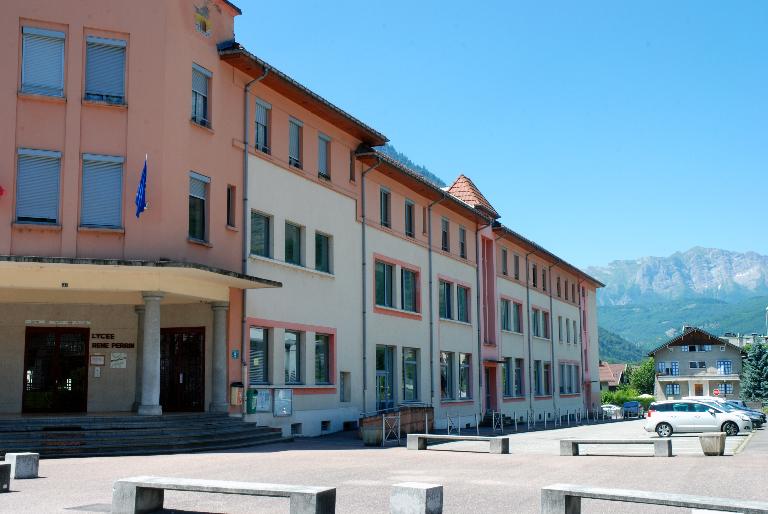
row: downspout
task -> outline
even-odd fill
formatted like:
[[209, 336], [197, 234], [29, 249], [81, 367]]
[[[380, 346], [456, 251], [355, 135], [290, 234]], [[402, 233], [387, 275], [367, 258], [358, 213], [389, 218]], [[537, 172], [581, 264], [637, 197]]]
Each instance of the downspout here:
[[528, 350], [529, 388], [528, 394], [529, 400], [529, 409], [532, 414], [533, 412], [533, 396], [534, 392], [533, 375], [532, 342], [531, 310], [530, 303], [530, 276], [529, 255], [536, 253], [534, 252], [529, 252], [525, 254], [526, 275], [526, 302], [527, 320], [528, 324], [527, 329]]
[[556, 398], [559, 393], [559, 387], [555, 386], [556, 382], [555, 377], [558, 377], [559, 366], [556, 362], [555, 357], [554, 319], [552, 288], [552, 275], [551, 271], [554, 266], [554, 264], [548, 266], [548, 287], [550, 310], [550, 330], [549, 330], [551, 345], [551, 357], [552, 361], [551, 368], [552, 394], [553, 410], [554, 408], [553, 416], [557, 415], [557, 402]]
[[363, 389], [362, 412], [366, 413], [367, 381], [367, 286], [366, 229], [367, 218], [366, 217], [366, 206], [365, 183], [366, 175], [380, 165], [382, 161], [380, 156], [376, 155], [377, 162], [361, 173], [361, 216], [362, 220], [361, 227], [362, 274], [362, 335]]
[[[244, 146], [243, 155], [243, 185], [242, 234], [242, 274], [248, 275], [248, 258], [250, 253], [248, 243], [248, 235], [249, 231], [247, 230], [249, 218], [248, 205], [248, 178], [249, 174], [248, 170], [249, 156], [248, 146], [249, 138], [249, 95], [251, 86], [263, 80], [269, 74], [269, 67], [264, 67], [263, 72], [261, 76], [250, 81], [244, 87], [244, 131], [243, 142]], [[246, 382], [248, 363], [246, 359], [247, 350], [246, 343], [249, 339], [247, 319], [247, 290], [242, 288], [242, 330], [241, 353], [241, 375], [244, 387]], [[241, 409], [243, 417], [247, 414], [247, 402], [243, 400]]]
[[429, 336], [430, 358], [430, 399], [433, 406], [433, 416], [436, 400], [435, 396], [434, 377], [434, 299], [433, 283], [432, 234], [432, 207], [448, 198], [444, 192], [442, 197], [428, 205], [427, 210], [428, 252], [428, 292], [429, 300], [428, 304], [429, 308]]
[[[584, 385], [586, 376], [584, 362], [585, 362], [584, 355], [584, 339], [582, 329], [582, 316], [583, 318], [582, 307], [581, 284], [584, 280], [577, 280], [577, 288], [579, 315], [578, 325], [579, 329], [578, 336], [578, 341], [580, 345], [579, 351], [581, 368], [580, 369], [582, 389]], [[590, 407], [586, 405], [586, 396], [585, 391], [582, 390], [582, 400], [587, 410]], [[591, 399], [591, 390], [592, 384], [590, 379], [589, 386], [589, 394]]]
[[479, 232], [492, 224], [487, 222], [485, 225], [480, 225], [476, 228], [475, 239], [476, 284], [477, 328], [477, 349], [478, 377], [480, 409], [482, 414], [483, 396], [483, 391], [484, 387], [488, 387], [484, 380], [482, 353], [482, 324], [485, 318], [481, 305], [481, 300], [480, 285], [481, 281], [480, 262], [479, 258], [480, 254], [480, 239]]

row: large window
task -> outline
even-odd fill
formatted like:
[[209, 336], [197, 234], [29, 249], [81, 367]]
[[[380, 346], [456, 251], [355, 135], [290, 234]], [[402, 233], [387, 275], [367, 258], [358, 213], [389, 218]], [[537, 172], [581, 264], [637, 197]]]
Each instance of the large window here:
[[502, 388], [504, 397], [509, 397], [513, 396], [513, 358], [505, 358], [501, 365], [502, 373]]
[[256, 100], [255, 123], [255, 148], [260, 151], [268, 154], [271, 152], [270, 147], [270, 123], [271, 105], [268, 103], [258, 99]]
[[459, 388], [458, 395], [459, 399], [468, 399], [472, 397], [471, 382], [471, 354], [465, 353], [459, 353]]
[[534, 360], [534, 366], [533, 370], [534, 376], [533, 375], [534, 383], [534, 391], [536, 396], [542, 396], [543, 392], [542, 371], [542, 360]]
[[110, 39], [93, 36], [86, 36], [86, 56], [85, 99], [113, 104], [125, 104], [125, 58], [126, 40]]
[[83, 161], [81, 199], [81, 216], [80, 225], [86, 227], [100, 227], [117, 228], [122, 226], [122, 176], [123, 158], [119, 157], [88, 154], [83, 154]]
[[506, 299], [501, 299], [500, 304], [500, 310], [501, 328], [502, 330], [511, 331], [512, 328], [511, 323], [511, 302]]
[[563, 338], [563, 320], [562, 316], [558, 316], [558, 341], [562, 343], [564, 339]]
[[298, 120], [291, 118], [289, 121], [289, 165], [301, 169], [302, 167], [302, 139], [303, 123]]
[[501, 271], [504, 276], [508, 275], [508, 254], [507, 249], [503, 248], [501, 250]]
[[417, 286], [417, 275], [414, 271], [402, 268], [401, 271], [401, 307], [403, 311], [416, 312], [418, 311], [416, 290]]
[[541, 311], [533, 307], [531, 316], [532, 318], [532, 332], [533, 336], [537, 337], [541, 337], [542, 332], [541, 331]]
[[513, 258], [513, 268], [514, 278], [517, 280], [521, 279], [520, 278], [520, 259], [519, 255], [514, 255]]
[[318, 175], [322, 178], [331, 179], [330, 168], [330, 154], [331, 142], [330, 138], [322, 134], [318, 135]]
[[721, 395], [729, 395], [733, 394], [733, 384], [727, 383], [720, 383], [722, 384], [718, 384], [718, 388], [720, 391]]
[[566, 341], [567, 343], [571, 343], [571, 326], [572, 326], [569, 319], [567, 317], [565, 321], [566, 325]]
[[190, 173], [189, 197], [189, 238], [198, 241], [207, 241], [207, 207], [208, 187], [210, 183], [210, 178], [193, 172]]
[[573, 340], [574, 344], [578, 342], [579, 342], [580, 336], [577, 328], [577, 324], [576, 320], [572, 320], [573, 329], [573, 333], [574, 335]]
[[457, 320], [459, 321], [468, 323], [470, 320], [469, 308], [470, 304], [470, 298], [469, 289], [463, 286], [457, 286], [456, 290], [457, 292]]
[[518, 397], [523, 396], [524, 392], [524, 382], [523, 378], [524, 370], [524, 360], [520, 358], [514, 360], [514, 369], [513, 396]]
[[548, 396], [552, 394], [552, 382], [551, 363], [545, 362], [543, 365], [543, 389], [544, 395]]
[[298, 225], [286, 221], [285, 226], [285, 262], [292, 264], [301, 266], [303, 264], [302, 259], [302, 228]]
[[211, 72], [199, 65], [193, 64], [192, 75], [192, 111], [191, 118], [193, 122], [206, 127], [210, 127], [209, 87], [212, 76]]
[[557, 297], [561, 297], [561, 278], [558, 276], [556, 279], [556, 291]]
[[441, 248], [443, 251], [450, 252], [450, 224], [448, 218], [441, 218]]
[[315, 270], [331, 273], [331, 237], [316, 231], [315, 238]]
[[531, 265], [531, 271], [532, 287], [537, 288], [538, 286], [538, 270], [537, 263], [536, 265], [535, 263]]
[[514, 332], [521, 333], [523, 332], [522, 327], [522, 303], [513, 302], [513, 321], [512, 328]]
[[330, 343], [331, 337], [326, 334], [316, 334], [315, 339], [315, 384], [329, 384], [330, 382], [331, 344]]
[[466, 229], [463, 227], [459, 227], [459, 254], [461, 258], [467, 258], [466, 235]]
[[265, 384], [269, 383], [268, 364], [268, 329], [255, 327], [250, 327], [250, 334], [249, 374], [249, 384], [252, 386]]
[[414, 203], [409, 200], [406, 200], [405, 203], [404, 219], [405, 225], [405, 235], [409, 237], [414, 237], [415, 235]]
[[453, 317], [452, 283], [441, 280], [439, 282], [439, 316], [444, 319], [452, 319]]
[[380, 188], [380, 225], [389, 228], [391, 227], [391, 193], [386, 188]]
[[441, 399], [454, 399], [454, 380], [453, 376], [454, 370], [454, 352], [440, 352], [440, 363], [441, 385]]
[[[566, 391], [566, 364], [560, 363], [559, 366], [559, 393], [563, 395]], [[568, 368], [569, 374], [570, 372], [570, 368]]]
[[284, 376], [286, 384], [298, 384], [302, 382], [301, 367], [301, 335], [299, 332], [286, 330], [284, 337]]
[[665, 396], [670, 397], [668, 396], [673, 396], [680, 395], [680, 385], [678, 384], [666, 384], [665, 387]]
[[544, 339], [551, 339], [550, 326], [550, 313], [542, 311], [542, 332]]
[[58, 224], [59, 202], [59, 191], [61, 156], [60, 152], [26, 149], [18, 149], [18, 162], [16, 192], [16, 222]]
[[236, 186], [232, 185], [227, 185], [226, 208], [226, 222], [228, 227], [235, 227], [236, 225], [235, 216], [236, 218]]
[[394, 306], [393, 298], [394, 288], [394, 276], [393, 278], [394, 267], [390, 264], [378, 261], [375, 262], [375, 295], [376, 305], [393, 308]]
[[717, 360], [717, 374], [722, 375], [728, 375], [732, 374], [732, 360]]
[[23, 93], [51, 96], [64, 96], [64, 54], [65, 36], [64, 32], [28, 27], [23, 27], [22, 56], [22, 80], [21, 89]]
[[402, 364], [403, 374], [403, 401], [407, 402], [414, 401], [418, 401], [419, 397], [418, 378], [418, 364], [419, 350], [414, 348], [403, 348]]
[[251, 230], [250, 253], [256, 255], [268, 258], [272, 256], [271, 249], [271, 228], [270, 217], [257, 212], [251, 211]]
[[548, 286], [547, 273], [547, 269], [542, 269], [542, 288], [546, 293]]

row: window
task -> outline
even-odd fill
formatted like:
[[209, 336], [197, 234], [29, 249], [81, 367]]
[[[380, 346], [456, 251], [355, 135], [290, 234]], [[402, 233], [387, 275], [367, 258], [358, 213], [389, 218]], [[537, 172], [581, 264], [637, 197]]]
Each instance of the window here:
[[450, 242], [449, 233], [450, 227], [449, 220], [445, 218], [441, 218], [441, 248], [443, 251], [450, 252]]
[[556, 293], [558, 298], [561, 297], [561, 278], [558, 276], [556, 279]]
[[541, 337], [541, 315], [540, 317], [541, 311], [535, 308], [532, 311], [532, 332], [533, 336], [537, 337]]
[[519, 280], [520, 278], [520, 259], [519, 255], [514, 255], [513, 258], [513, 267], [514, 279]]
[[547, 292], [547, 271], [546, 269], [542, 269], [542, 287], [543, 291]]
[[394, 359], [395, 347], [380, 345], [376, 345], [376, 406], [377, 410], [385, 410], [393, 408], [395, 403], [394, 372]]
[[728, 360], [717, 360], [717, 374], [722, 375], [728, 375], [732, 374], [732, 361]]
[[376, 305], [393, 308], [394, 307], [393, 300], [394, 285], [393, 282], [393, 274], [394, 268], [392, 265], [378, 261], [375, 262], [375, 295]]
[[439, 316], [444, 319], [452, 319], [452, 283], [440, 280], [439, 283]]
[[351, 376], [350, 372], [340, 372], [339, 376], [339, 380], [340, 402], [351, 402]]
[[512, 358], [505, 358], [501, 365], [502, 367], [502, 379], [503, 397], [509, 397], [513, 396], [513, 367]]
[[454, 359], [454, 352], [440, 352], [440, 367], [441, 389], [441, 399], [453, 399], [454, 395], [453, 373]]
[[[561, 395], [566, 393], [566, 365], [560, 362], [559, 367], [559, 392]], [[570, 366], [568, 366], [568, 371], [570, 375]]]
[[575, 302], [577, 301], [576, 292], [576, 288], [575, 290], [576, 285], [572, 283], [571, 287], [572, 295], [572, 301]]
[[513, 396], [518, 397], [523, 396], [524, 392], [523, 382], [524, 364], [524, 359], [515, 359], [514, 376], [514, 385]]
[[232, 227], [236, 226], [235, 216], [236, 218], [236, 186], [232, 185], [228, 185], [227, 188], [226, 206], [227, 210], [226, 212], [227, 226]]
[[670, 363], [670, 375], [675, 376], [679, 376], [679, 362], [675, 361], [674, 361]]
[[251, 214], [251, 230], [250, 253], [256, 255], [268, 258], [272, 256], [271, 249], [270, 220], [268, 216], [252, 211]]
[[565, 293], [565, 298], [566, 302], [569, 298], [568, 295], [569, 286], [568, 288], [568, 281], [566, 278], [565, 283], [565, 287], [564, 285]]
[[506, 249], [502, 247], [501, 252], [501, 269], [502, 275], [508, 275], [508, 253]]
[[116, 228], [122, 226], [122, 178], [123, 158], [119, 157], [84, 154], [83, 160], [81, 199], [81, 214], [80, 225], [87, 227], [103, 227]]
[[210, 183], [210, 178], [190, 171], [189, 202], [189, 238], [198, 241], [207, 241], [207, 232], [206, 228], [207, 222], [207, 203], [208, 187]]
[[501, 299], [500, 304], [500, 308], [501, 330], [511, 331], [511, 302], [505, 299]]
[[249, 385], [253, 386], [265, 384], [269, 383], [268, 366], [268, 329], [255, 327], [250, 327], [250, 334], [249, 375]]
[[680, 395], [680, 385], [678, 384], [666, 384], [665, 387], [665, 395], [667, 396]]
[[405, 235], [409, 237], [414, 237], [415, 235], [414, 205], [414, 203], [409, 200], [405, 200], [405, 210], [404, 214], [405, 226]]
[[417, 284], [417, 275], [414, 271], [402, 268], [401, 271], [401, 306], [402, 310], [412, 312], [418, 312], [416, 292]]
[[302, 167], [302, 139], [303, 123], [298, 120], [291, 118], [289, 121], [289, 165], [301, 169]]
[[193, 122], [206, 127], [210, 127], [209, 98], [209, 87], [212, 76], [211, 72], [199, 65], [193, 64], [192, 75], [192, 113], [191, 118]]
[[285, 262], [288, 263], [300, 266], [302, 265], [302, 227], [286, 221], [285, 226]]
[[515, 302], [513, 305], [513, 331], [518, 333], [522, 333], [522, 304]]
[[403, 348], [403, 401], [407, 402], [412, 401], [418, 401], [419, 397], [418, 382], [418, 359], [419, 353], [418, 349], [410, 348]]
[[566, 341], [569, 345], [571, 342], [571, 325], [572, 327], [570, 320], [566, 318], [565, 322], [566, 324]]
[[331, 139], [321, 133], [318, 137], [318, 174], [320, 178], [330, 179], [330, 155]]
[[706, 352], [710, 352], [711, 350], [711, 345], [707, 344], [705, 345], [703, 345], [703, 351]]
[[537, 288], [538, 286], [538, 269], [536, 264], [532, 264], [532, 268], [531, 272], [532, 276], [532, 287]]
[[428, 231], [428, 211], [427, 207], [423, 207], [422, 210], [422, 230], [424, 235], [427, 235]]
[[706, 363], [703, 361], [690, 361], [689, 364], [689, 368], [692, 369], [706, 369]]
[[391, 226], [390, 207], [391, 194], [387, 189], [381, 188], [380, 193], [380, 225], [388, 228]]
[[546, 339], [551, 339], [550, 328], [550, 314], [547, 312], [543, 312], [542, 314], [543, 322], [542, 320], [543, 328], [543, 337]]
[[463, 322], [470, 322], [469, 309], [470, 302], [469, 299], [469, 289], [465, 287], [461, 286], [457, 286], [457, 320]]
[[563, 341], [563, 320], [562, 316], [558, 316], [558, 341], [562, 343]]
[[113, 104], [124, 104], [125, 64], [125, 58], [126, 40], [110, 39], [92, 36], [86, 36], [86, 56], [85, 99]]
[[22, 80], [21, 89], [23, 93], [60, 97], [64, 96], [64, 50], [65, 36], [64, 32], [28, 27], [23, 27], [22, 54]]
[[580, 393], [581, 391], [581, 387], [580, 370], [578, 365], [574, 365], [573, 367], [574, 383], [574, 392], [576, 393]]
[[270, 125], [271, 105], [259, 99], [256, 99], [255, 122], [255, 148], [260, 151], [265, 153], [270, 154], [270, 134], [269, 129]]
[[573, 330], [573, 341], [575, 345], [579, 340], [579, 335], [578, 333], [576, 320], [572, 320]]
[[316, 334], [315, 339], [315, 384], [330, 384], [330, 357], [331, 351], [330, 342], [331, 338], [330, 335], [324, 334]]
[[722, 384], [718, 384], [718, 389], [720, 390], [720, 394], [723, 395], [728, 395], [733, 394], [733, 385], [729, 383], [720, 383]]
[[577, 367], [573, 365], [569, 365], [567, 368], [567, 383], [566, 392], [570, 394], [575, 391], [574, 386], [578, 381], [577, 377], [577, 373], [576, 371]]
[[[681, 347], [681, 351], [686, 352], [690, 351], [689, 350], [689, 346], [685, 345]], [[695, 346], [693, 347], [695, 348]], [[695, 351], [695, 349], [693, 350]]]
[[298, 332], [286, 330], [284, 337], [285, 361], [284, 365], [285, 375], [285, 384], [300, 384], [302, 379], [301, 372], [301, 367], [300, 344], [301, 334]]
[[315, 234], [315, 269], [322, 272], [331, 273], [331, 240], [330, 236], [317, 232]]
[[536, 396], [541, 396], [543, 392], [542, 381], [542, 360], [535, 360], [533, 372], [534, 372], [534, 390]]
[[459, 399], [468, 399], [472, 397], [471, 384], [471, 354], [465, 353], [459, 353]]
[[459, 227], [459, 254], [461, 258], [467, 258], [466, 239], [466, 231], [464, 227]]
[[58, 220], [59, 204], [59, 188], [61, 156], [60, 152], [40, 150], [18, 149], [17, 183], [16, 190], [16, 222], [43, 223], [56, 224]]
[[551, 363], [545, 362], [543, 365], [543, 377], [544, 383], [543, 387], [544, 395], [548, 396], [552, 394], [551, 385], [552, 381], [551, 370]]

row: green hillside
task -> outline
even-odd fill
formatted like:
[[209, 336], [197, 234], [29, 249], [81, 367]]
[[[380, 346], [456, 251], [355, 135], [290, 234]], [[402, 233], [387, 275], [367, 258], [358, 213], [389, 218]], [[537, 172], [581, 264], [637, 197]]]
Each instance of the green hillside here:
[[646, 354], [639, 346], [608, 330], [600, 326], [598, 335], [599, 343], [600, 359], [612, 363], [636, 363], [642, 360]]

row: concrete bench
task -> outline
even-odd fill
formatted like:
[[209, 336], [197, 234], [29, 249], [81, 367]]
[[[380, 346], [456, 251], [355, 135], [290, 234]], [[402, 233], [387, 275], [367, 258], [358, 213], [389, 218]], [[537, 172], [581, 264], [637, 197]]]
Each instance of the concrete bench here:
[[592, 439], [566, 439], [560, 440], [560, 456], [579, 456], [579, 445], [585, 444], [598, 445], [606, 445], [617, 444], [621, 445], [642, 444], [652, 444], [654, 447], [654, 457], [672, 457], [672, 442], [671, 438], [656, 438], [652, 439], [602, 439], [598, 440]]
[[10, 492], [11, 468], [11, 464], [7, 463], [0, 463], [0, 493], [5, 493]]
[[434, 440], [439, 441], [479, 441], [490, 442], [490, 454], [509, 454], [509, 438], [505, 437], [466, 436], [458, 435], [434, 434], [407, 434], [407, 450], [426, 450], [428, 441]]
[[555, 484], [542, 488], [541, 501], [541, 514], [581, 514], [581, 498], [621, 502], [647, 504], [745, 514], [768, 514], [768, 503], [735, 499], [655, 492], [591, 487], [568, 484]]
[[168, 490], [275, 497], [286, 497], [290, 499], [290, 514], [333, 514], [335, 510], [336, 488], [244, 482], [197, 479], [142, 476], [118, 480], [114, 482], [111, 513], [130, 514], [148, 513], [163, 508], [164, 491]]
[[5, 453], [5, 462], [11, 464], [11, 476], [15, 479], [27, 479], [38, 478], [39, 462], [39, 453], [23, 452], [25, 453]]

